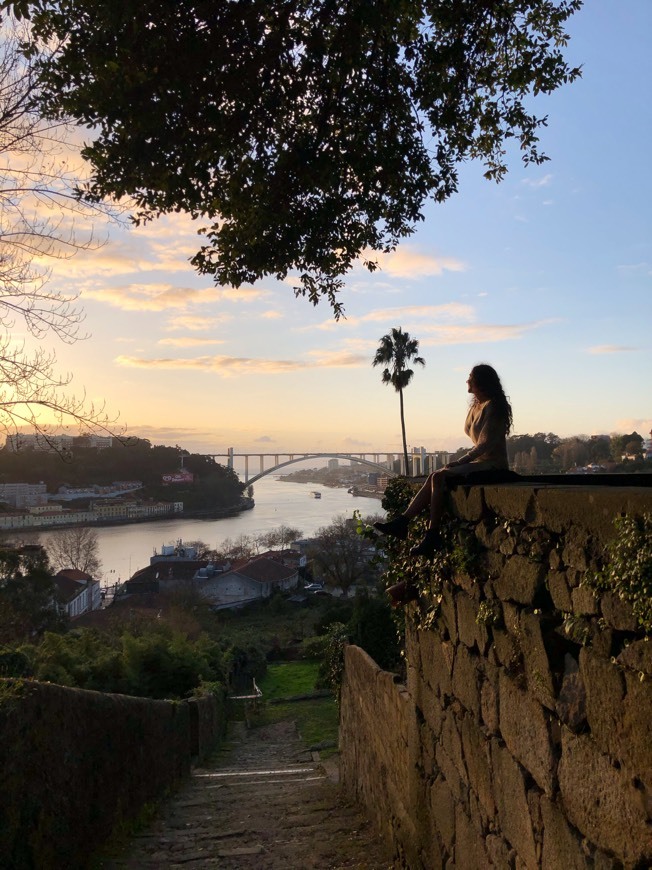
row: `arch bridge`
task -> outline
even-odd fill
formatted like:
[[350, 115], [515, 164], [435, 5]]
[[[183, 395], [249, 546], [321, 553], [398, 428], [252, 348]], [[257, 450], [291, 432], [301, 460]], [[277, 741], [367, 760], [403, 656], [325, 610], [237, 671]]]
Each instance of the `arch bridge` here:
[[[245, 471], [244, 484], [252, 484], [264, 477], [290, 465], [318, 458], [340, 459], [366, 466], [390, 476], [395, 476], [403, 472], [404, 461], [402, 455], [389, 452], [378, 451], [358, 453], [326, 452], [292, 453], [288, 452], [266, 453], [235, 453], [232, 447], [225, 453], [215, 453], [207, 454], [216, 460], [225, 459], [228, 467], [233, 468], [235, 459], [243, 460]], [[428, 454], [421, 452], [411, 454], [410, 458], [414, 467], [412, 473], [438, 467], [438, 457], [436, 453]], [[250, 460], [259, 460], [259, 471], [250, 477]], [[400, 470], [396, 470], [392, 467], [397, 459], [400, 464]], [[267, 460], [272, 461], [272, 465], [265, 467]]]

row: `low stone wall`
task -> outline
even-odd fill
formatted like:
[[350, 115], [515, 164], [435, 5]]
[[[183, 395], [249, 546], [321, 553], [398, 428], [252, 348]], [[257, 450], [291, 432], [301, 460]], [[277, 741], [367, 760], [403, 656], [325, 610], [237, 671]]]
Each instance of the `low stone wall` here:
[[146, 805], [156, 802], [181, 779], [189, 774], [192, 757], [205, 753], [225, 729], [222, 701], [213, 696], [181, 702], [160, 701], [72, 689], [39, 682], [0, 680], [0, 866], [15, 870], [86, 867], [92, 855], [112, 834], [117, 826], [135, 820]]
[[[614, 535], [613, 517], [623, 514], [636, 515], [652, 511], [652, 490], [513, 486], [460, 488], [453, 494], [451, 508], [465, 534], [478, 546], [473, 578], [459, 571], [443, 584], [439, 609], [426, 595], [406, 608], [407, 687], [399, 684], [356, 647], [346, 649], [340, 732], [342, 782], [351, 795], [366, 805], [380, 832], [393, 847], [397, 865], [410, 868], [544, 868], [550, 870], [641, 868], [652, 866], [652, 642], [642, 638], [628, 605], [609, 593], [598, 597], [580, 583]], [[426, 628], [422, 615], [430, 608], [434, 615]]]

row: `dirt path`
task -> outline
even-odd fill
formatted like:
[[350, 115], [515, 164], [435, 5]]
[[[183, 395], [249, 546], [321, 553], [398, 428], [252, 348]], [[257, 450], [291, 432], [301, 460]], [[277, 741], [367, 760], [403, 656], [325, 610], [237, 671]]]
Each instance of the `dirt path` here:
[[336, 781], [336, 765], [321, 764], [316, 755], [305, 749], [292, 722], [281, 723], [247, 731], [239, 722], [234, 725], [228, 742], [207, 767], [195, 770], [190, 781], [163, 809], [151, 827], [133, 840], [128, 854], [103, 864], [107, 870], [139, 870], [145, 868], [218, 868], [225, 870], [335, 870], [347, 868], [358, 870], [385, 870], [393, 866], [370, 826], [357, 809], [344, 800]]

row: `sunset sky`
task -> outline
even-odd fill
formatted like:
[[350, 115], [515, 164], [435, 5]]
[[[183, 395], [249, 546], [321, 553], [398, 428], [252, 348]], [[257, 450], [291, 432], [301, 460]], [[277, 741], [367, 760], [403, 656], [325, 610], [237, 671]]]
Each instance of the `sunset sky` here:
[[405, 397], [409, 444], [435, 450], [466, 445], [462, 429], [468, 399], [465, 384], [470, 367], [483, 360], [495, 366], [513, 403], [516, 434], [549, 431], [562, 435], [637, 431], [646, 435], [652, 427], [652, 126], [650, 109], [652, 12], [651, 0], [590, 0], [570, 23], [569, 62], [583, 65], [583, 79], [552, 96], [538, 99], [535, 107], [550, 118], [540, 137], [550, 162], [525, 169], [514, 153], [506, 180], [497, 185], [482, 178], [482, 165], [470, 163], [463, 168], [459, 193], [443, 206], [430, 205], [417, 232], [372, 275], [360, 268], [351, 275], [342, 296], [347, 318], [335, 323], [329, 308], [295, 298], [290, 285], [269, 280], [234, 292], [197, 276], [188, 261], [199, 245], [195, 226], [183, 216], [169, 217], [140, 229], [97, 227], [105, 246], [53, 264], [52, 286], [81, 293], [90, 339], [56, 349], [61, 369], [73, 371], [76, 389], [108, 405], [132, 434], [202, 452], [246, 451], [397, 451], [401, 448], [398, 397], [370, 364], [380, 336], [399, 325], [418, 340], [427, 368], [418, 369]]

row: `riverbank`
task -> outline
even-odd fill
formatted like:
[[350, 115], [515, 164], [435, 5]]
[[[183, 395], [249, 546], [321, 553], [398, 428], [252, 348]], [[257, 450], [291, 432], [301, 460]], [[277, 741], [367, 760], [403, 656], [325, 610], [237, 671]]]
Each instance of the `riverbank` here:
[[48, 532], [79, 527], [102, 528], [184, 520], [216, 520], [237, 517], [240, 513], [253, 509], [255, 505], [254, 499], [243, 496], [237, 504], [219, 508], [195, 509], [150, 516], [128, 517], [104, 517], [96, 519], [87, 517], [82, 521], [78, 521], [36, 524], [0, 528], [0, 534], [10, 535], [19, 532]]

